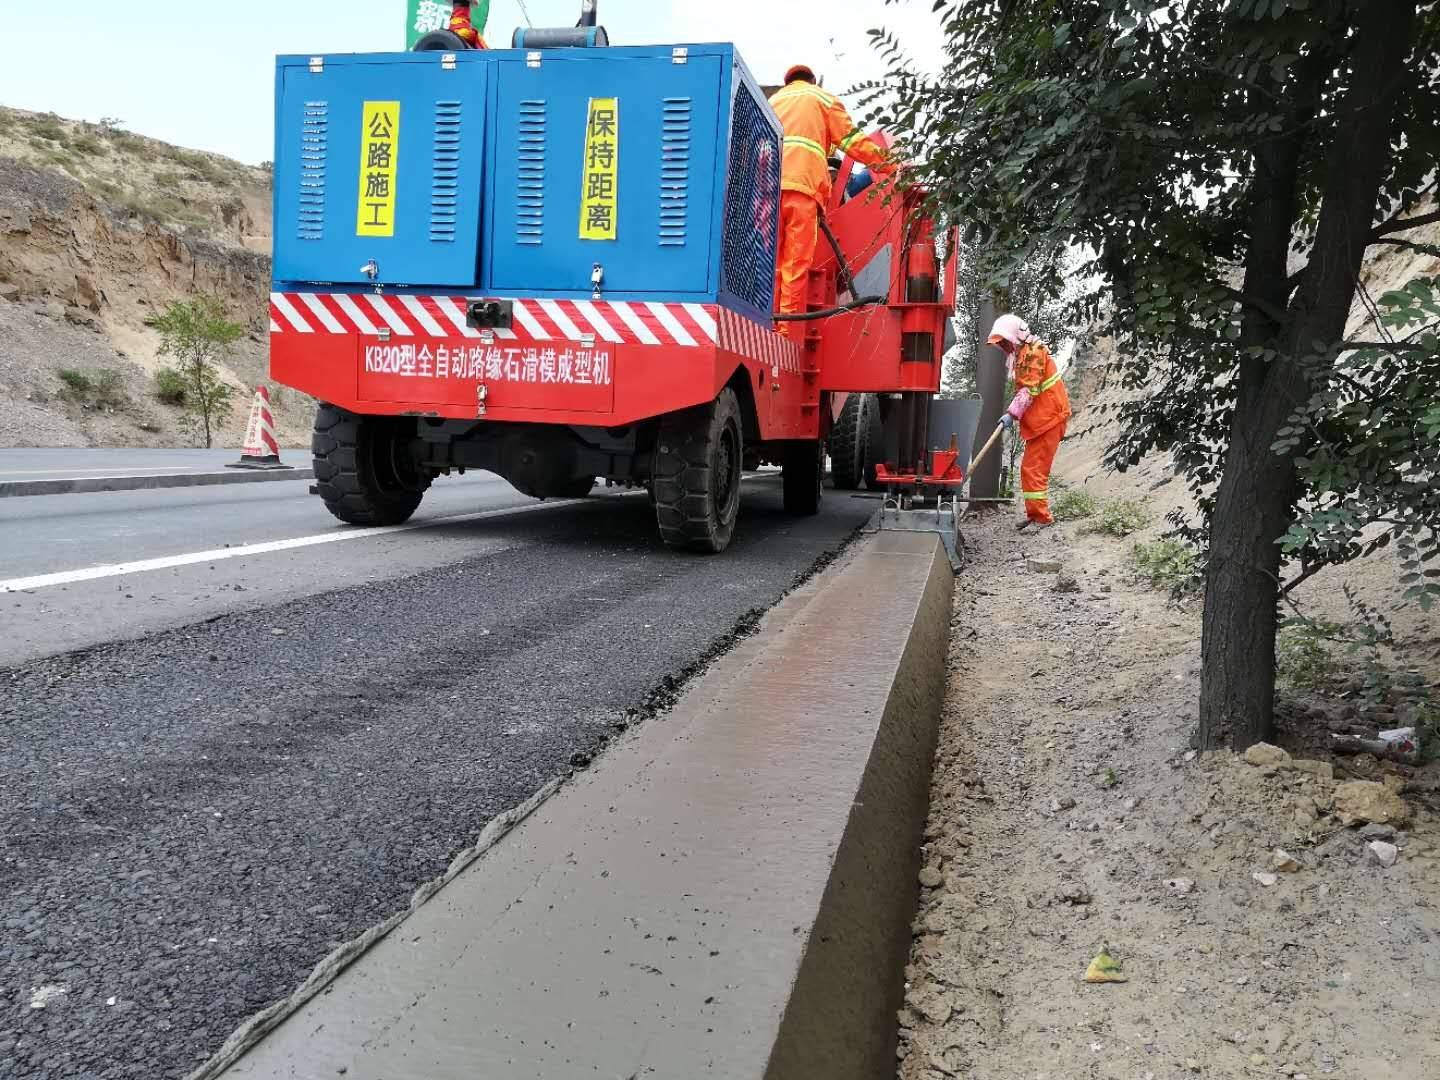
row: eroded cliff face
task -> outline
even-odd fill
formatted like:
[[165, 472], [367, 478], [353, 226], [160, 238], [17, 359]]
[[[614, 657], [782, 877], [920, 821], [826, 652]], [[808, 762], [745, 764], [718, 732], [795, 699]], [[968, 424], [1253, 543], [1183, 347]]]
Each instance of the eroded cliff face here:
[[[129, 184], [111, 199], [117, 181], [82, 171], [83, 180], [50, 164], [5, 155], [0, 143], [0, 445], [184, 445], [192, 441], [180, 411], [157, 400], [153, 376], [168, 360], [158, 355], [159, 339], [146, 322], [173, 302], [202, 293], [217, 295], [248, 333], [226, 359], [223, 372], [236, 389], [234, 411], [222, 428], [222, 442], [239, 440], [253, 386], [266, 378], [267, 301], [270, 277], [268, 192], [256, 187], [261, 172], [236, 165], [244, 181], [227, 195], [218, 182], [190, 179], [143, 202], [134, 198], [134, 185], [155, 178], [137, 165]], [[290, 444], [305, 442], [310, 402], [281, 392], [277, 409], [280, 434]], [[77, 392], [70, 371], [107, 386], [103, 394]], [[118, 150], [111, 150], [111, 176], [127, 167]], [[168, 212], [185, 220], [160, 220]]]

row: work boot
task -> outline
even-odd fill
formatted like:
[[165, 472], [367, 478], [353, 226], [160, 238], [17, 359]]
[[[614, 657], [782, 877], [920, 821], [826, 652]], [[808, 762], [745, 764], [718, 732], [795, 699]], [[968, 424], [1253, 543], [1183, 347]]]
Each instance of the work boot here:
[[1017, 532], [1038, 531], [1052, 527], [1052, 523], [1039, 521], [1027, 518], [1016, 525]]

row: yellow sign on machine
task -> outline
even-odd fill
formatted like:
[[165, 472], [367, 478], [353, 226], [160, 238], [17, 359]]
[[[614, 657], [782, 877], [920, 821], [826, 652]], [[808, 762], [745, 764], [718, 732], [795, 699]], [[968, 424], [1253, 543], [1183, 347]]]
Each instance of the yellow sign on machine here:
[[363, 108], [357, 229], [357, 236], [394, 237], [400, 118], [400, 103], [396, 101], [365, 101]]
[[618, 236], [618, 98], [592, 98], [589, 102], [585, 139], [580, 210], [579, 237], [583, 240], [615, 240]]

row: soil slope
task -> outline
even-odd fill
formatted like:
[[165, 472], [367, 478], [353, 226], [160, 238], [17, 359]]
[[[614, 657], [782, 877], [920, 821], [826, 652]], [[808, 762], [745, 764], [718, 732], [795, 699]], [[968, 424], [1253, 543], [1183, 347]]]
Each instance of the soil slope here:
[[[0, 446], [194, 445], [179, 410], [156, 399], [153, 374], [168, 361], [158, 356], [159, 339], [146, 322], [172, 302], [203, 292], [217, 294], [247, 333], [224, 363], [224, 374], [236, 389], [234, 408], [216, 445], [239, 444], [253, 386], [265, 379], [270, 233], [270, 175], [268, 169], [245, 166], [218, 156], [187, 151], [113, 127], [69, 122], [56, 117], [0, 108]], [[277, 410], [282, 437], [292, 444], [307, 437], [310, 403], [282, 392]]]

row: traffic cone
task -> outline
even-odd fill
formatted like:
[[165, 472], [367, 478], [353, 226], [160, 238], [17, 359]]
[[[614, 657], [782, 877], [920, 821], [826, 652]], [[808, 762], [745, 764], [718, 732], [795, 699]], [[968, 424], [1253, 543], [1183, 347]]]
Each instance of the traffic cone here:
[[264, 385], [257, 387], [248, 423], [240, 461], [226, 466], [231, 468], [265, 469], [291, 468], [280, 462], [278, 443], [274, 433], [268, 390]]

